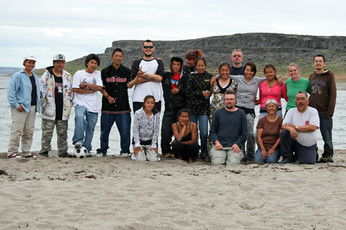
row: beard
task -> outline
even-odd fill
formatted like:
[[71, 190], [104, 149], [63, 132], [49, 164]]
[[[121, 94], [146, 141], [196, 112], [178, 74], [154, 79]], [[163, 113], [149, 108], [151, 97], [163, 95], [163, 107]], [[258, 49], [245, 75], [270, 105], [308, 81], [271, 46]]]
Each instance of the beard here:
[[228, 109], [231, 109], [235, 107], [235, 106], [231, 104], [227, 104], [224, 106]]

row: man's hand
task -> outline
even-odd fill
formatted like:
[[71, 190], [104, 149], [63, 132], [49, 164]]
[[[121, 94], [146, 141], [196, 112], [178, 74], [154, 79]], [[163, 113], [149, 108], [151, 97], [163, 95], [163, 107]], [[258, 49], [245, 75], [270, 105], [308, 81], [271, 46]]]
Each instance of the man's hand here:
[[177, 88], [173, 88], [172, 90], [171, 88], [171, 93], [174, 95], [178, 93], [179, 93], [179, 89]]
[[219, 141], [217, 141], [219, 140], [215, 141], [215, 148], [216, 150], [220, 150], [224, 148], [223, 147]]
[[22, 105], [18, 105], [20, 106], [16, 109], [20, 112], [23, 112], [24, 111], [24, 107], [23, 109]]
[[289, 130], [291, 138], [295, 140], [298, 138], [298, 132], [294, 129], [290, 129], [290, 132]]
[[240, 149], [238, 145], [237, 144], [233, 144], [235, 145], [232, 145], [231, 149], [236, 153], [239, 153], [240, 151]]
[[108, 98], [108, 102], [111, 104], [115, 104], [116, 101], [113, 97], [109, 96]]

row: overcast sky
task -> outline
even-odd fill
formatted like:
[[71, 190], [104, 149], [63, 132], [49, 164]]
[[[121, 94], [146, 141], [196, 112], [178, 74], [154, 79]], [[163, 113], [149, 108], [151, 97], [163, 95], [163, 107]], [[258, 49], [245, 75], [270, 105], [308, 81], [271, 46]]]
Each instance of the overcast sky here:
[[103, 53], [106, 47], [110, 47], [112, 42], [116, 40], [143, 40], [148, 38], [152, 40], [181, 40], [220, 35], [229, 35], [237, 33], [266, 32], [293, 34], [337, 36], [346, 36], [346, 0], [293, 0], [289, 1], [269, 0], [244, 0], [240, 1], [226, 0], [150, 0], [144, 1], [134, 0], [58, 0], [54, 1], [44, 0], [0, 0], [1, 5], [0, 12], [0, 66], [21, 67], [23, 57], [27, 54], [34, 54], [37, 59], [36, 68], [42, 68], [52, 64], [52, 56], [58, 53], [64, 53], [68, 61], [81, 57], [90, 53]]

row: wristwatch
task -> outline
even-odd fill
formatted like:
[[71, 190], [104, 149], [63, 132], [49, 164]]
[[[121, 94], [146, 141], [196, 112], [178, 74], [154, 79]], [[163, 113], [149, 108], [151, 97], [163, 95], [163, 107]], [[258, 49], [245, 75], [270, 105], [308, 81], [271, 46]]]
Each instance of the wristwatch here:
[[87, 82], [85, 80], [84, 85], [86, 89], [87, 86]]

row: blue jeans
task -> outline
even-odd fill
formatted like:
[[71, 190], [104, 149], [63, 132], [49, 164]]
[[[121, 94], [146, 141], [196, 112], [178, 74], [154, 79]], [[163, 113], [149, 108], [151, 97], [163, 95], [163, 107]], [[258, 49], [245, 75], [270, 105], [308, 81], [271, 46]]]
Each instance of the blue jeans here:
[[91, 144], [94, 132], [94, 129], [97, 122], [98, 117], [98, 113], [88, 112], [86, 107], [77, 105], [75, 108], [75, 124], [74, 135], [72, 140], [73, 144], [80, 143], [90, 152], [92, 148]]
[[[282, 130], [280, 134], [280, 151], [281, 155], [284, 159], [289, 157], [292, 158], [296, 158], [299, 160], [300, 164], [315, 164], [316, 162], [317, 150], [317, 144], [307, 147], [302, 145], [295, 140], [291, 138], [290, 133], [290, 132], [286, 130]], [[294, 151], [295, 155], [294, 157], [293, 153]]]
[[208, 128], [208, 117], [210, 116], [206, 115], [190, 114], [190, 120], [191, 122], [195, 122], [197, 125], [197, 121], [198, 121], [198, 125], [200, 137], [201, 147], [201, 152], [200, 156], [202, 156], [206, 153], [207, 147]]
[[262, 150], [259, 147], [256, 152], [255, 159], [253, 160], [257, 163], [277, 163], [280, 157], [280, 153], [279, 149], [276, 149], [272, 155], [266, 157], [266, 159], [264, 159], [261, 155]]
[[320, 123], [320, 130], [324, 144], [324, 151], [322, 155], [322, 157], [333, 156], [334, 153], [333, 150], [332, 136], [333, 122], [332, 118], [327, 118], [326, 114], [323, 114], [319, 113]]
[[114, 122], [116, 123], [120, 136], [120, 142], [121, 148], [120, 153], [130, 153], [129, 146], [130, 148], [130, 138], [131, 118], [130, 113], [116, 114], [101, 113], [101, 124], [100, 145], [100, 149], [97, 150], [99, 153], [106, 154], [109, 147], [109, 135]]

